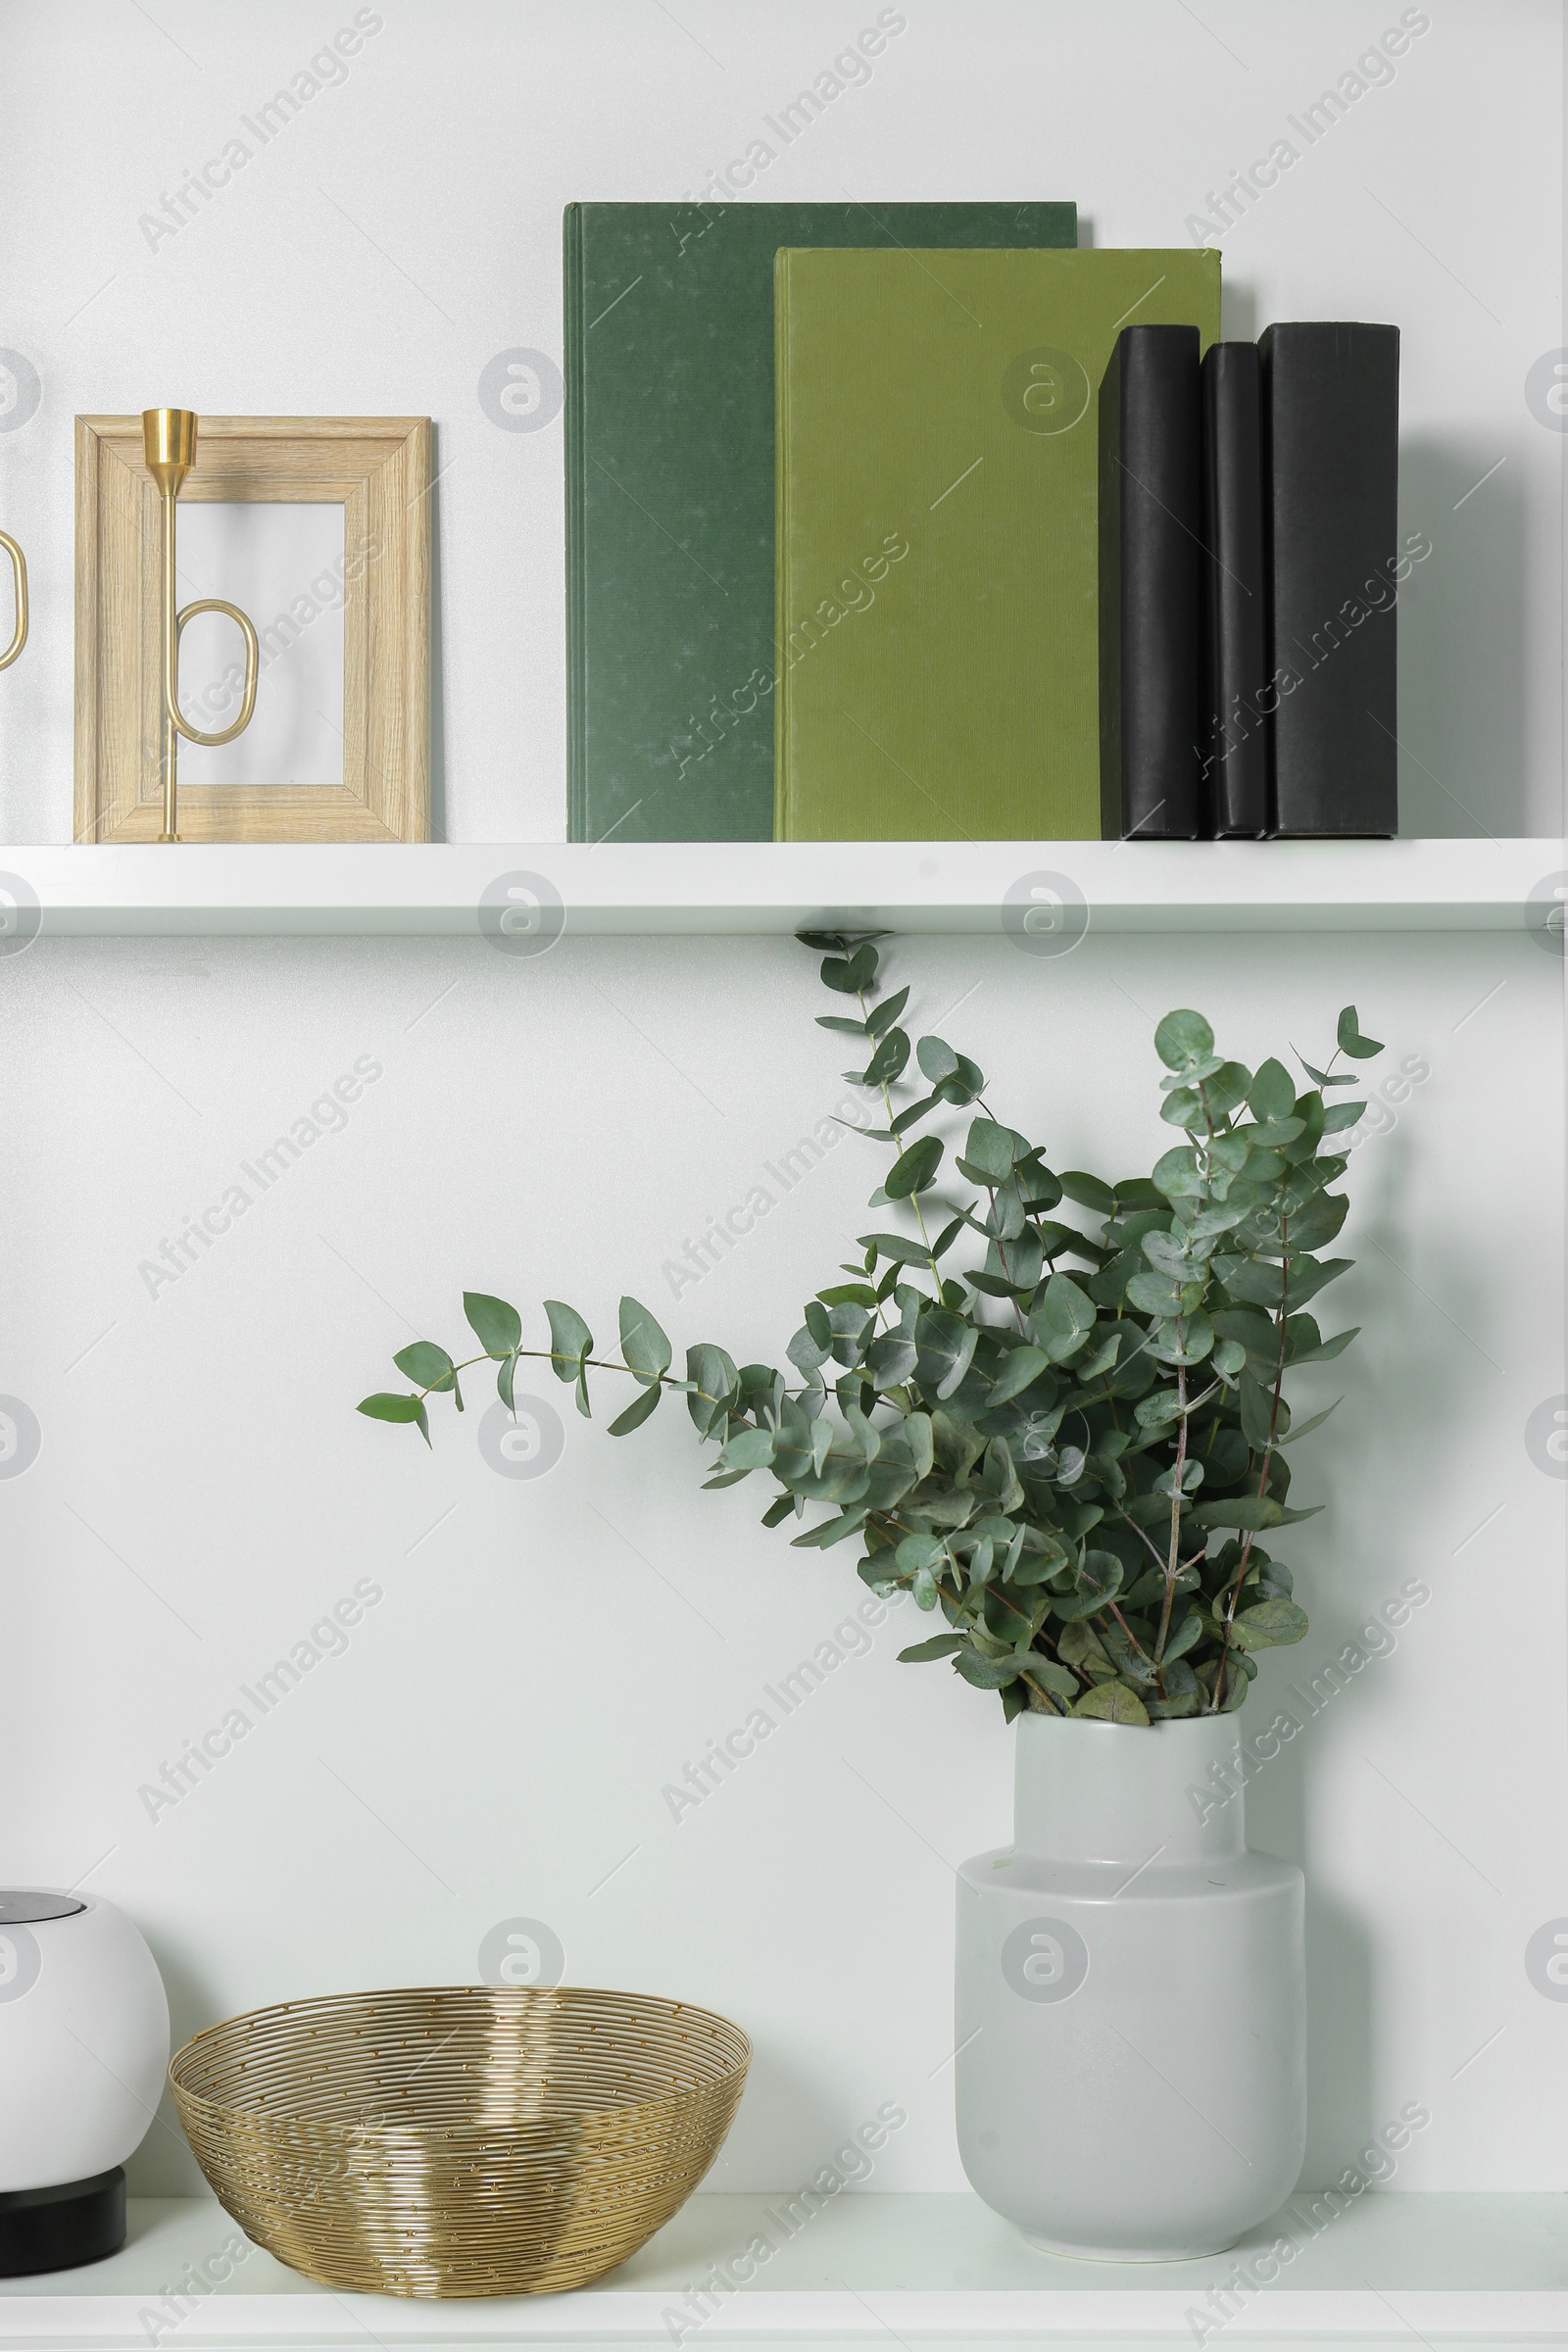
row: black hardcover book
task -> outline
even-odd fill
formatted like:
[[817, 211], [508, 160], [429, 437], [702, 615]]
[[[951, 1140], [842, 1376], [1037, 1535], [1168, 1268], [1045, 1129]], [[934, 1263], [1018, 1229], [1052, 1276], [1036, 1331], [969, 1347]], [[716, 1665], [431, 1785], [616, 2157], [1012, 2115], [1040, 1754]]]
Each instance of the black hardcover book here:
[[1201, 830], [1203, 574], [1200, 341], [1196, 325], [1160, 324], [1125, 327], [1118, 339], [1100, 390], [1100, 610], [1102, 830], [1105, 838], [1198, 838]]
[[1259, 354], [1252, 342], [1222, 342], [1211, 345], [1202, 360], [1204, 536], [1207, 555], [1205, 798], [1207, 828], [1215, 838], [1259, 838], [1269, 830], [1267, 650]]
[[1282, 835], [1387, 837], [1397, 833], [1396, 607], [1398, 329], [1382, 323], [1275, 323], [1260, 338], [1265, 482], [1265, 545], [1269, 576], [1273, 828]]

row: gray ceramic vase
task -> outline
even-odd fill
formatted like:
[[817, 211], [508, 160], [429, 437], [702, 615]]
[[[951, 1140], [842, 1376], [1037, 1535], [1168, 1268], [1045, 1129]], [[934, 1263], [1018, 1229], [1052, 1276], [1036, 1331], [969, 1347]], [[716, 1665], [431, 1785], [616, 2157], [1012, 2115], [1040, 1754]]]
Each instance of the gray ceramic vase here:
[[1305, 2123], [1303, 1878], [1297, 1866], [1247, 1848], [1236, 1715], [1171, 1720], [1144, 1729], [1029, 1713], [1017, 1719], [1014, 1845], [973, 1858], [958, 1871], [956, 2088], [960, 2158], [981, 2199], [1045, 2250], [1102, 2260], [1169, 2260], [1220, 2252], [1286, 2202], [1302, 2167]]

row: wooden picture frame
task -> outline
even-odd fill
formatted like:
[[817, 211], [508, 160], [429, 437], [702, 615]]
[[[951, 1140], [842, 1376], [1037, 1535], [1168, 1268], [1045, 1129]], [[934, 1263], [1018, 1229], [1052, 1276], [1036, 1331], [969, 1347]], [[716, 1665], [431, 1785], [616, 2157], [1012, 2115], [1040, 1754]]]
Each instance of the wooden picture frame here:
[[[344, 716], [341, 784], [215, 785], [180, 776], [179, 836], [189, 842], [421, 842], [429, 840], [430, 422], [426, 417], [244, 417], [202, 415], [195, 461], [178, 502], [340, 502], [344, 510]], [[86, 843], [155, 841], [161, 829], [160, 495], [144, 465], [141, 416], [78, 416], [76, 424], [74, 839]], [[255, 614], [265, 640], [273, 624]]]

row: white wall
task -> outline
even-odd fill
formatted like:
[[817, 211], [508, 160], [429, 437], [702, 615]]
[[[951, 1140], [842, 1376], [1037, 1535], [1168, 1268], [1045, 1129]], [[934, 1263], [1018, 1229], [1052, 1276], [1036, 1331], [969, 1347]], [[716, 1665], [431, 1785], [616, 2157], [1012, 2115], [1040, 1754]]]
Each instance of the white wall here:
[[[957, 2185], [947, 2086], [951, 1865], [1007, 1833], [1007, 1751], [995, 1703], [892, 1659], [906, 1632], [891, 1622], [705, 1803], [674, 1822], [661, 1788], [842, 1620], [860, 1592], [844, 1555], [796, 1554], [756, 1527], [761, 1493], [696, 1494], [694, 1450], [673, 1412], [622, 1446], [567, 1415], [564, 1458], [536, 1481], [499, 1477], [448, 1416], [433, 1451], [351, 1412], [413, 1333], [456, 1338], [462, 1287], [574, 1298], [607, 1337], [620, 1287], [742, 1357], [776, 1351], [864, 1218], [874, 1155], [846, 1141], [678, 1302], [661, 1271], [704, 1215], [739, 1201], [843, 1094], [810, 962], [789, 943], [574, 942], [532, 963], [464, 943], [38, 944], [4, 965], [8, 1115], [0, 1126], [0, 1387], [37, 1413], [42, 1453], [0, 1491], [2, 1877], [89, 1882], [143, 1922], [169, 1977], [181, 2034], [241, 2006], [332, 1986], [471, 1978], [488, 1930], [526, 1915], [561, 1936], [571, 1976], [709, 1999], [754, 2032], [758, 2068], [718, 2185], [792, 2185], [884, 2098], [910, 2108], [875, 2184]], [[1314, 1628], [1263, 1686], [1300, 1682], [1411, 1576], [1432, 1597], [1258, 1784], [1253, 1838], [1306, 1863], [1313, 1892], [1312, 2179], [1332, 2174], [1408, 2098], [1433, 2109], [1398, 2186], [1564, 2186], [1562, 2012], [1526, 1979], [1526, 1940], [1568, 1907], [1560, 1858], [1565, 1751], [1562, 1488], [1525, 1450], [1529, 1413], [1562, 1389], [1562, 966], [1525, 936], [1121, 943], [1092, 936], [1075, 956], [1038, 965], [1004, 942], [918, 942], [897, 952], [929, 1024], [970, 992], [952, 1027], [1062, 1163], [1134, 1165], [1156, 1150], [1152, 1017], [1197, 1002], [1243, 1056], [1319, 1042], [1340, 1004], [1429, 1071], [1352, 1163], [1354, 1275], [1332, 1297], [1367, 1335], [1339, 1368], [1348, 1402], [1300, 1458], [1301, 1486], [1332, 1506], [1291, 1544]], [[32, 356], [43, 404], [0, 448], [0, 516], [33, 556], [35, 641], [0, 685], [0, 821], [14, 841], [70, 836], [71, 416], [171, 399], [230, 411], [429, 411], [439, 422], [445, 809], [453, 838], [552, 838], [563, 832], [560, 433], [504, 434], [478, 407], [480, 368], [512, 345], [560, 351], [559, 213], [567, 196], [686, 195], [876, 11], [514, 7], [388, 5], [362, 55], [197, 220], [149, 252], [137, 219], [354, 12], [162, 4], [0, 8], [0, 208], [9, 243], [0, 342]], [[1235, 327], [1314, 314], [1396, 319], [1405, 330], [1406, 514], [1436, 545], [1404, 620], [1408, 830], [1554, 831], [1559, 824], [1559, 437], [1526, 409], [1525, 371], [1560, 342], [1558, 12], [1437, 5], [1428, 33], [1223, 241]], [[1181, 240], [1185, 216], [1398, 17], [1394, 7], [912, 5], [906, 33], [768, 174], [766, 195], [1074, 194], [1098, 242]], [[383, 1592], [358, 1627], [191, 1794], [150, 1819], [138, 1789], [366, 1576]], [[347, 1117], [266, 1193], [239, 1171], [363, 1055], [381, 1067]], [[188, 1272], [151, 1297], [140, 1263], [237, 1180], [252, 1204]], [[170, 2128], [136, 2161], [144, 2188], [193, 2177]]]
[[[0, 6], [0, 160], [7, 228], [3, 346], [23, 350], [43, 379], [42, 408], [14, 441], [0, 431], [0, 514], [32, 552], [37, 614], [32, 658], [8, 676], [0, 748], [0, 821], [15, 840], [70, 838], [73, 414], [176, 401], [218, 413], [430, 413], [439, 426], [440, 623], [446, 826], [453, 839], [553, 839], [564, 831], [561, 431], [504, 432], [479, 407], [477, 380], [494, 354], [521, 346], [561, 356], [561, 211], [565, 200], [693, 195], [878, 14], [871, 0], [797, 0], [788, 8], [645, 0], [389, 0], [342, 84], [324, 89], [174, 235], [138, 225], [186, 175], [216, 157], [263, 104], [356, 16], [350, 0], [169, 0], [149, 14], [122, 0]], [[1189, 243], [1212, 192], [1283, 137], [1302, 153], [1221, 242], [1228, 331], [1251, 335], [1276, 317], [1392, 319], [1403, 328], [1404, 524], [1434, 541], [1405, 601], [1401, 792], [1407, 832], [1560, 831], [1560, 437], [1531, 416], [1523, 387], [1532, 364], [1561, 343], [1561, 12], [1547, 0], [1433, 0], [1428, 32], [1311, 147], [1288, 124], [1401, 17], [1396, 0], [1208, 0], [1196, 12], [1169, 0], [907, 0], [906, 31], [758, 180], [766, 198], [1069, 195], [1096, 244]]]

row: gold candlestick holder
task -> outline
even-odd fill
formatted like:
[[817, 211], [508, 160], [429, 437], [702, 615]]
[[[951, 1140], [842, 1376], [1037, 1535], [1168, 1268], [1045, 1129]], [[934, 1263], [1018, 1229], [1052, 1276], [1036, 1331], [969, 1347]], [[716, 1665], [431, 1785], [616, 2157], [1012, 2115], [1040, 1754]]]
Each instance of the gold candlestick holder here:
[[16, 661], [24, 647], [28, 631], [27, 574], [24, 555], [19, 543], [7, 533], [0, 529], [0, 545], [9, 557], [12, 567], [15, 597], [15, 623], [12, 641], [0, 658], [0, 670], [4, 670]]
[[[176, 506], [179, 490], [196, 460], [198, 417], [195, 412], [165, 408], [142, 412], [145, 463], [160, 490], [162, 502], [162, 777], [164, 801], [164, 829], [158, 838], [161, 843], [177, 843], [177, 755], [179, 738], [210, 749], [229, 743], [245, 730], [253, 713], [259, 674], [259, 643], [252, 620], [237, 607], [224, 599], [199, 599], [179, 610], [176, 605]], [[198, 613], [223, 612], [239, 625], [245, 644], [245, 679], [240, 713], [233, 724], [220, 732], [205, 732], [188, 724], [178, 708], [179, 640], [184, 628]]]

